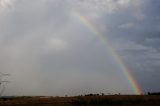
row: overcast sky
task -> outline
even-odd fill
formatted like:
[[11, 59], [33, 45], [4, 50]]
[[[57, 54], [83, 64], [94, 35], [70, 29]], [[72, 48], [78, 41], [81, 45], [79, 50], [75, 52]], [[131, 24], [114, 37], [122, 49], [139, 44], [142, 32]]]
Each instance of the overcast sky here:
[[160, 0], [0, 0], [0, 72], [10, 74], [10, 76], [5, 79], [11, 82], [5, 85], [6, 89], [5, 90], [4, 95], [51, 95], [55, 96], [57, 95], [61, 96], [66, 95], [76, 95], [90, 93], [117, 93], [132, 94], [134, 93], [128, 80], [110, 52], [100, 38], [87, 28], [74, 13], [78, 13], [86, 17], [94, 23], [95, 23], [97, 30], [107, 37], [109, 42], [117, 52], [123, 60], [123, 61], [129, 68], [135, 79], [141, 87], [143, 92], [153, 92], [160, 91], [160, 83], [159, 85], [160, 77], [160, 31]]

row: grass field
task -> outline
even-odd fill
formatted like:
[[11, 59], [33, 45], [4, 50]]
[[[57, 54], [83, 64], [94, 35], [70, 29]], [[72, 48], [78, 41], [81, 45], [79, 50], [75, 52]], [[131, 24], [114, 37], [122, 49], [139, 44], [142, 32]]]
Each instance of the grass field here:
[[129, 95], [114, 95], [110, 96], [89, 96], [65, 97], [21, 97], [6, 99], [0, 99], [0, 106], [160, 106], [160, 96], [146, 95], [137, 96], [135, 95], [133, 96]]

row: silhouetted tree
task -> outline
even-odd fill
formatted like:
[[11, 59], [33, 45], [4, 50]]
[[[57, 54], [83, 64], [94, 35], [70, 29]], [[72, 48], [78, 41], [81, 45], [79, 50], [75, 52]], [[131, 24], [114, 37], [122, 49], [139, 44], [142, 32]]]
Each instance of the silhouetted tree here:
[[101, 92], [101, 96], [104, 96], [106, 94], [102, 93]]

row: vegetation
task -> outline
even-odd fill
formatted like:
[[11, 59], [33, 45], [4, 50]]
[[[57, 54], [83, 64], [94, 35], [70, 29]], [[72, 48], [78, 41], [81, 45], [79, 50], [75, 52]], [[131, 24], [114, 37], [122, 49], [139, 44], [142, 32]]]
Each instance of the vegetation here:
[[0, 99], [0, 106], [36, 106], [153, 106], [160, 106], [160, 96], [158, 95], [116, 95], [100, 96], [102, 95], [96, 96], [97, 95], [93, 96], [85, 96], [67, 97], [48, 97], [44, 96], [34, 97], [19, 97]]

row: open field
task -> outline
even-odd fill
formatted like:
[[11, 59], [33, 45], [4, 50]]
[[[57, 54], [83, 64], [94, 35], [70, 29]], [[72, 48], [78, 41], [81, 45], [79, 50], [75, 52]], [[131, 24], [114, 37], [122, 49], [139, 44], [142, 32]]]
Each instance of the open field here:
[[2, 98], [0, 101], [0, 106], [160, 106], [160, 96], [147, 95], [135, 96], [127, 95], [129, 96], [121, 95], [115, 95], [111, 96], [88, 96], [70, 97], [21, 97], [6, 99], [3, 100]]

